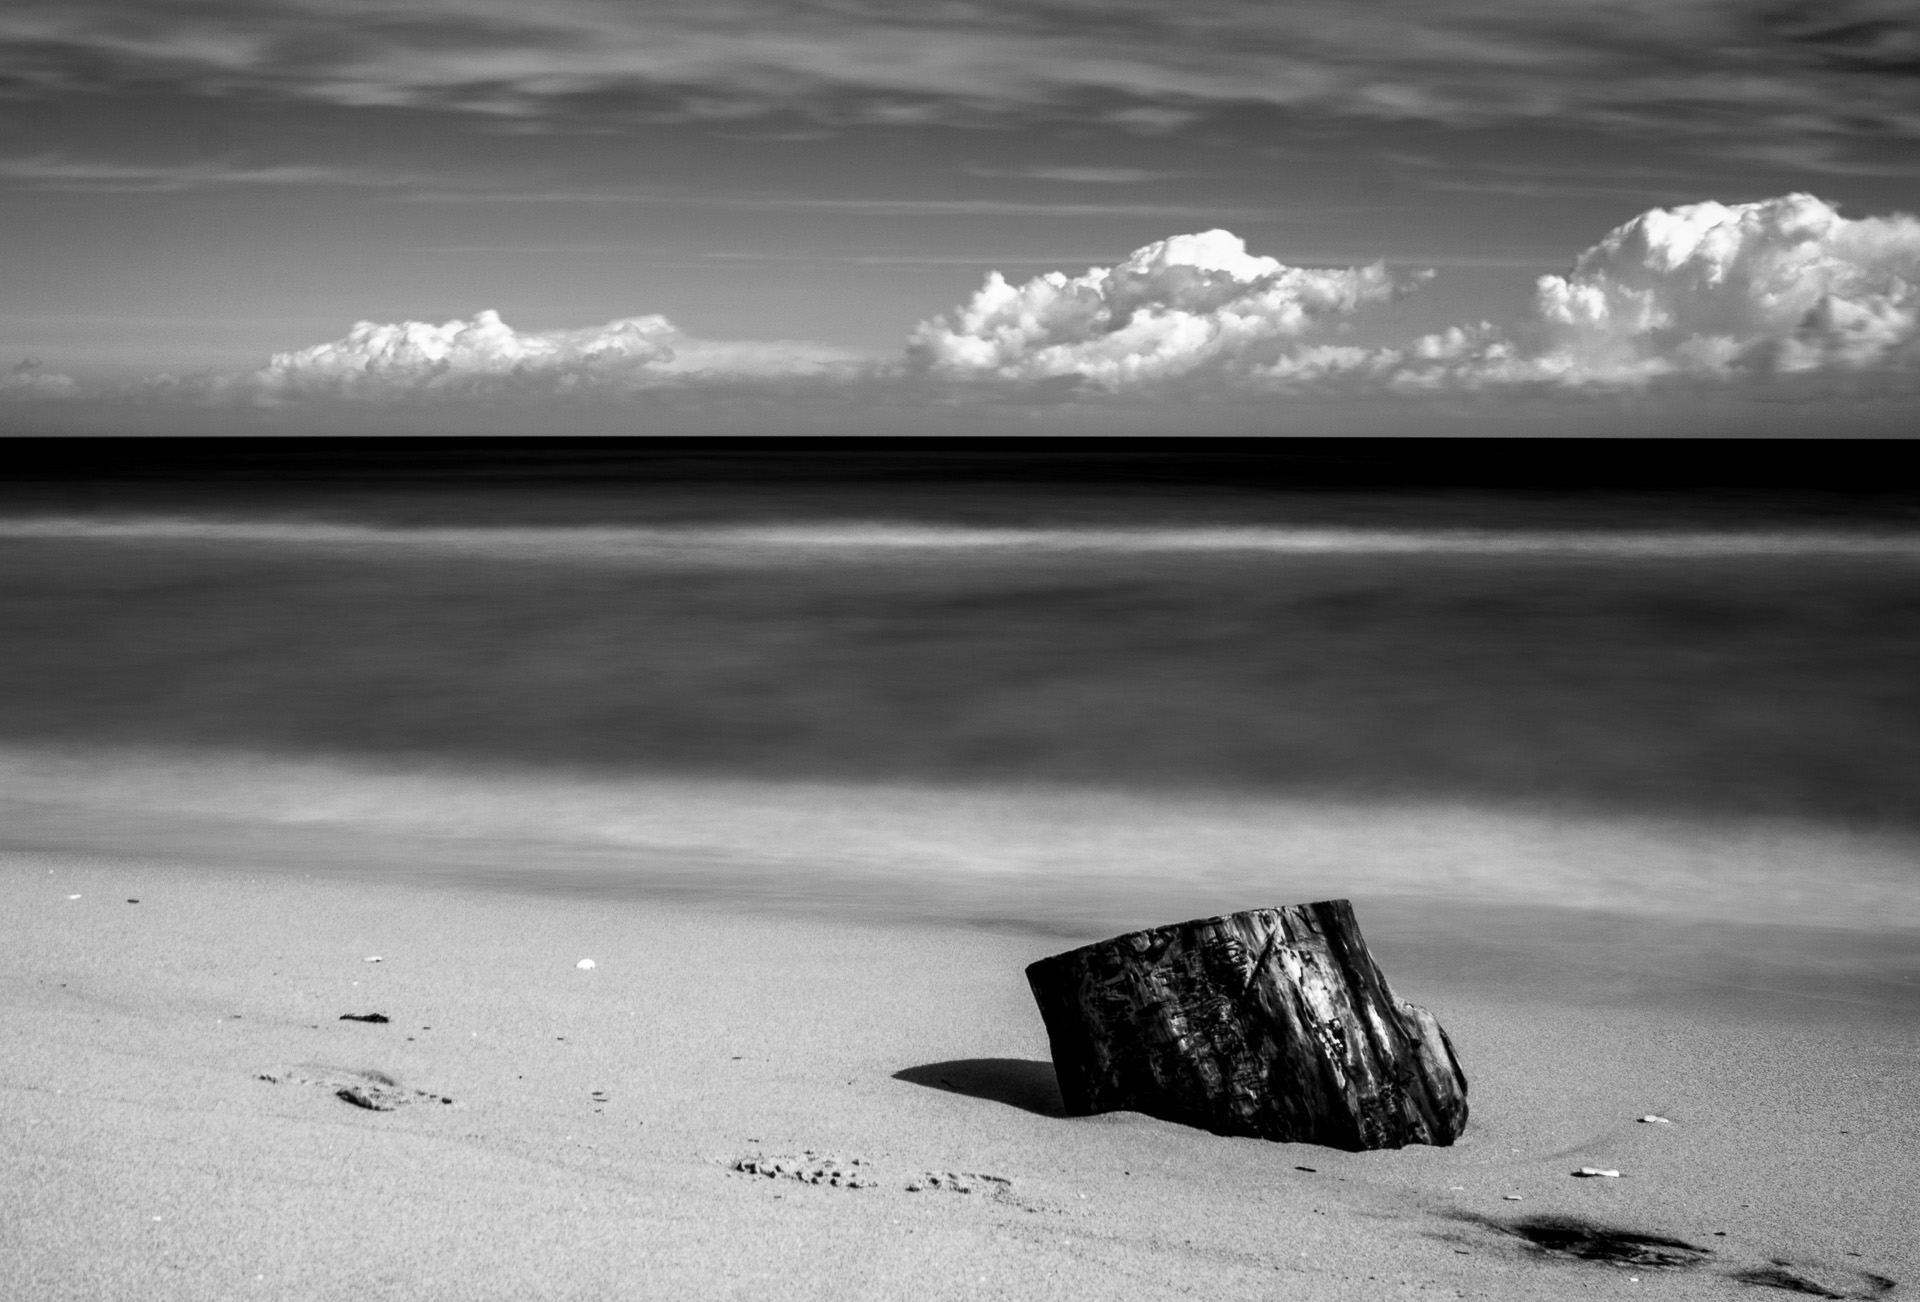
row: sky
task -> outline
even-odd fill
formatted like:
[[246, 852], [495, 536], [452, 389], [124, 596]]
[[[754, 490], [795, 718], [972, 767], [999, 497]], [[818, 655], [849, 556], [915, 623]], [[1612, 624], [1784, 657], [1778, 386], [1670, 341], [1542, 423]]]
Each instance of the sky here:
[[1908, 0], [1743, 3], [1738, 0], [1183, 0], [971, 0], [883, 6], [870, 0], [7, 0], [0, 26], [0, 430], [190, 430], [1407, 433], [1903, 433], [1920, 420], [1920, 17]]

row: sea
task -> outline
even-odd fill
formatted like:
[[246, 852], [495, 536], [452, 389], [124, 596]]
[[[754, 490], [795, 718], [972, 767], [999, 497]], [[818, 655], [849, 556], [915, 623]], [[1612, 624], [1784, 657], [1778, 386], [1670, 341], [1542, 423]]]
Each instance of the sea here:
[[1557, 953], [1568, 986], [1603, 993], [1684, 979], [1845, 1008], [1920, 1010], [1920, 513], [1905, 495], [1797, 492], [1790, 475], [1734, 493], [1648, 482], [1527, 481], [1342, 470], [1238, 452], [1203, 464], [1174, 451], [1111, 475], [1091, 448], [1037, 467], [1014, 452], [889, 460], [858, 448], [630, 456], [426, 445], [350, 455], [308, 444], [288, 449], [123, 448], [10, 477], [0, 495], [0, 852], [406, 878], [449, 889], [563, 893], [1038, 931], [1067, 942], [1236, 908], [1352, 897], [1376, 946], [1464, 979]]

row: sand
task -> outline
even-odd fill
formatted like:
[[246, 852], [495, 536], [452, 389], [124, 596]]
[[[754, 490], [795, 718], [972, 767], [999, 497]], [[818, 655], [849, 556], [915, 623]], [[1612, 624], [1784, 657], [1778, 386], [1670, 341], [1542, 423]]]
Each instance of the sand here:
[[[1472, 1122], [1458, 1145], [1361, 1154], [1214, 1136], [1133, 1114], [1063, 1118], [1022, 967], [1032, 959], [1094, 937], [736, 900], [600, 897], [98, 855], [0, 854], [0, 1295], [12, 1298], [1398, 1298], [1877, 1296], [1920, 1278], [1920, 1003], [1905, 980], [1812, 979], [1818, 955], [1900, 943], [1863, 934], [1746, 932], [1682, 974], [1622, 944], [1636, 929], [1575, 912], [1452, 913], [1420, 900], [1363, 902], [1360, 917], [1400, 994], [1435, 1010], [1458, 1046], [1471, 1082]], [[738, 1171], [742, 1159], [857, 1175], [860, 1188]], [[1636, 1242], [1537, 1228], [1558, 1219], [1630, 1232]], [[395, 1106], [375, 1112], [341, 1098], [343, 1088]], [[1581, 1165], [1620, 1170], [1620, 1178], [1574, 1179]]]

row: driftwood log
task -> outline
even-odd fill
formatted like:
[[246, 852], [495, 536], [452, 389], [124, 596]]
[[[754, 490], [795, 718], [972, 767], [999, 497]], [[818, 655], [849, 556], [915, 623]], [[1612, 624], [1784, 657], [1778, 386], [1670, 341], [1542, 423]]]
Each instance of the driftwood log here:
[[1356, 1150], [1453, 1143], [1465, 1127], [1467, 1084], [1447, 1036], [1431, 1013], [1396, 999], [1367, 949], [1347, 900], [1331, 901], [1238, 913], [1137, 932], [1036, 961], [1026, 972], [1048, 1032], [1062, 1099], [1070, 1116], [1129, 1109], [1219, 1133]]

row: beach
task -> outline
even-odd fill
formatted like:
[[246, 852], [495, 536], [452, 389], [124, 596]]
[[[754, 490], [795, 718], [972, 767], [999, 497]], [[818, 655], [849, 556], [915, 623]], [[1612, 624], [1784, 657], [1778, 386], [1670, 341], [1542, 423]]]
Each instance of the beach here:
[[[1559, 530], [1534, 521], [1447, 529], [1378, 504], [1291, 522], [1118, 507], [967, 520], [968, 508], [876, 522], [858, 512], [556, 522], [491, 488], [452, 516], [401, 498], [371, 509], [16, 511], [0, 524], [0, 1127], [0, 1295], [25, 1298], [884, 1298], [1877, 1297], [1913, 1285], [1920, 1139], [1920, 835], [1915, 832], [1912, 531], [1821, 521], [1672, 521], [1593, 507]], [[1250, 908], [1346, 897], [1396, 993], [1437, 1015], [1467, 1072], [1471, 1119], [1457, 1144], [1364, 1153], [1217, 1136], [1133, 1113], [1064, 1117], [1026, 964], [1125, 931]]]
[[[1920, 1005], [1910, 983], [1859, 979], [1872, 937], [1827, 931], [1770, 937], [1773, 967], [1736, 973], [1684, 954], [1671, 928], [1637, 950], [1587, 912], [1480, 908], [1473, 935], [1432, 901], [1383, 899], [1360, 917], [1397, 992], [1439, 1014], [1468, 1070], [1472, 1121], [1455, 1146], [1365, 1153], [1215, 1136], [1135, 1114], [1064, 1118], [1023, 965], [1087, 937], [851, 911], [372, 880], [356, 871], [263, 871], [91, 854], [8, 853], [4, 863], [6, 1277], [10, 1296], [56, 1298], [394, 1297], [1377, 1297], [1738, 1296], [1782, 1272], [1842, 1296], [1871, 1297], [1912, 1274]], [[1596, 1261], [1524, 1237], [1564, 1219], [1655, 1240]], [[339, 1095], [371, 1084], [392, 1110], [372, 1111]], [[805, 1182], [832, 1162], [863, 1187]], [[742, 1163], [788, 1162], [791, 1175], [745, 1174]], [[1750, 933], [1728, 937], [1722, 955], [1756, 950]], [[1572, 1177], [1582, 1165], [1619, 1170], [1619, 1179]]]

